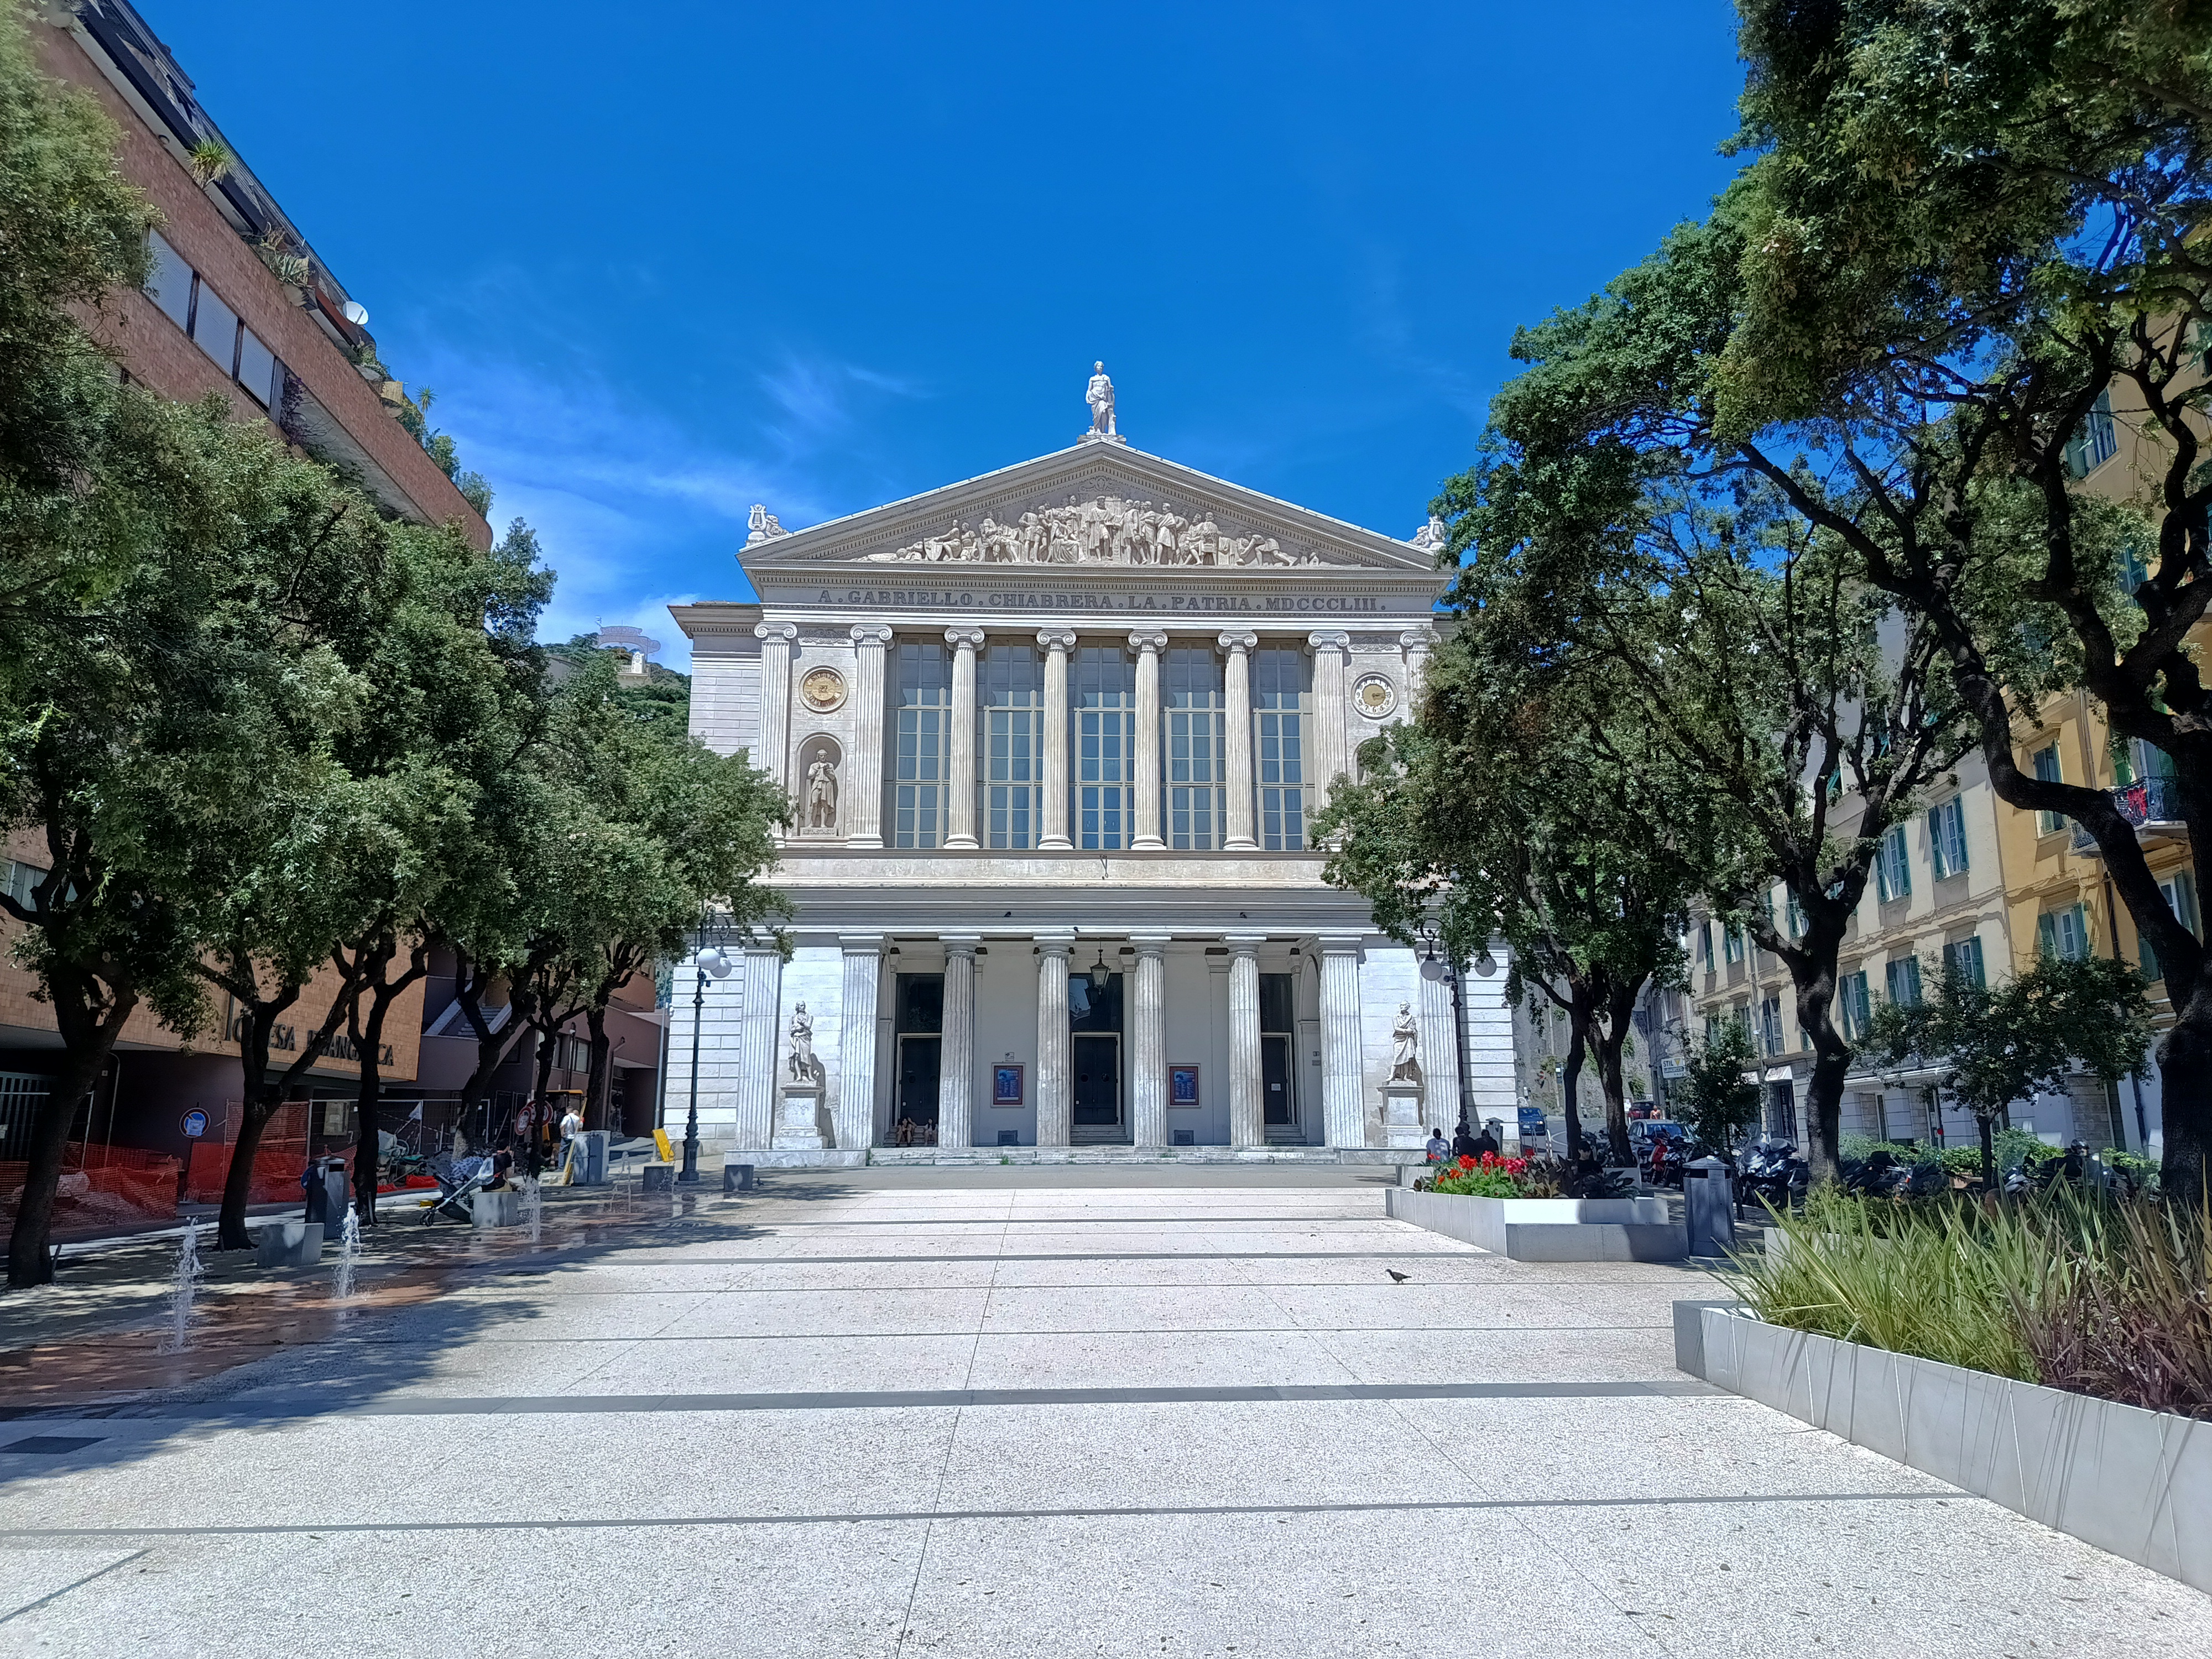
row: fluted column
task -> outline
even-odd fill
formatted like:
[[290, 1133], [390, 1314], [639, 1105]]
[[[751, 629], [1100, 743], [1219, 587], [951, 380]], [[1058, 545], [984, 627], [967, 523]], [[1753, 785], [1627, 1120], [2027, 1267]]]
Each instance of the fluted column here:
[[779, 788], [788, 788], [787, 754], [791, 697], [791, 665], [793, 643], [798, 629], [792, 623], [763, 623], [757, 624], [754, 631], [763, 642], [759, 752], [751, 757], [753, 765], [769, 774]]
[[1164, 1022], [1164, 948], [1170, 936], [1164, 933], [1131, 934], [1135, 957], [1133, 1059], [1130, 1082], [1133, 1145], [1139, 1148], [1164, 1146], [1170, 1143], [1166, 1119], [1167, 1104]]
[[1312, 779], [1316, 809], [1325, 803], [1334, 779], [1348, 770], [1346, 670], [1350, 640], [1347, 632], [1324, 629], [1310, 634], [1308, 642], [1314, 653], [1314, 701], [1316, 730], [1315, 769]]
[[1249, 632], [1220, 634], [1217, 643], [1226, 656], [1224, 679], [1226, 708], [1224, 722], [1227, 802], [1225, 850], [1256, 849], [1253, 740], [1249, 676], [1250, 653], [1257, 645], [1257, 635]]
[[940, 934], [946, 955], [943, 988], [939, 1097], [938, 1145], [965, 1148], [974, 1144], [973, 1100], [975, 1079], [975, 951], [981, 940], [977, 934]]
[[976, 832], [976, 653], [985, 637], [980, 629], [947, 629], [945, 637], [954, 651], [949, 750], [950, 769], [946, 848], [974, 848], [979, 845]]
[[1321, 998], [1323, 1043], [1323, 1113], [1327, 1145], [1336, 1147], [1364, 1147], [1367, 1139], [1362, 1088], [1362, 1054], [1358, 973], [1359, 934], [1323, 935], [1318, 940], [1322, 962]]
[[839, 935], [843, 960], [840, 1017], [839, 1085], [831, 1121], [838, 1149], [866, 1149], [873, 1143], [878, 1041], [878, 1009], [883, 936], [878, 933]]
[[769, 1148], [773, 1143], [775, 1103], [782, 1074], [777, 1060], [781, 1027], [781, 981], [783, 962], [781, 951], [773, 946], [747, 945], [743, 952], [739, 1026], [739, 1071], [737, 1079], [736, 1146], [747, 1149]]
[[1424, 976], [1419, 981], [1416, 1006], [1419, 1068], [1423, 1085], [1422, 1104], [1426, 1127], [1444, 1128], [1448, 1134], [1459, 1116], [1462, 1101], [1456, 1020], [1450, 978], [1431, 980]]
[[856, 647], [853, 708], [853, 757], [843, 783], [843, 807], [851, 830], [847, 843], [854, 848], [882, 848], [881, 818], [884, 782], [884, 740], [885, 720], [884, 653], [892, 629], [884, 625], [856, 625], [849, 631]]
[[1421, 696], [1425, 689], [1428, 659], [1437, 637], [1434, 629], [1425, 626], [1405, 630], [1399, 635], [1406, 665], [1406, 687], [1405, 712], [1409, 720], [1418, 714]]
[[1038, 950], [1037, 1036], [1036, 1076], [1036, 1144], [1040, 1146], [1063, 1146], [1070, 1144], [1072, 1129], [1071, 1033], [1067, 981], [1073, 935], [1071, 932], [1036, 934]]
[[1047, 629], [1036, 636], [1044, 652], [1043, 764], [1042, 782], [1043, 795], [1042, 832], [1038, 845], [1041, 850], [1069, 849], [1073, 844], [1068, 832], [1071, 794], [1067, 684], [1068, 656], [1077, 637], [1072, 630]]
[[1139, 631], [1129, 635], [1129, 646], [1138, 652], [1134, 719], [1135, 727], [1134, 774], [1135, 832], [1127, 844], [1133, 849], [1164, 848], [1162, 801], [1160, 654], [1167, 641], [1164, 633]]
[[1232, 1147], [1262, 1147], [1266, 1143], [1257, 951], [1263, 935], [1231, 934], [1224, 939], [1230, 952], [1229, 1018], [1229, 1071], [1230, 1138]]

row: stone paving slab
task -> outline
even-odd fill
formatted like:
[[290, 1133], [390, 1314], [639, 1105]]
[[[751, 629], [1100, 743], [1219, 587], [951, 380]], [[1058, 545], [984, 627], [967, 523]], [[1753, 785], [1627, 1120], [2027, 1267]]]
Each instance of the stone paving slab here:
[[[337, 1305], [318, 1278], [259, 1281], [225, 1263], [189, 1364], [154, 1363], [160, 1256], [144, 1252], [0, 1311], [0, 1653], [289, 1656], [303, 1650], [300, 1605], [319, 1607], [349, 1656], [459, 1652], [945, 1656], [1943, 1654], [2196, 1655], [2212, 1648], [2212, 1600], [1673, 1370], [1670, 1303], [1712, 1282], [1676, 1267], [1511, 1263], [1386, 1220], [1374, 1179], [1345, 1172], [1221, 1170], [1206, 1183], [1074, 1169], [958, 1171], [767, 1172], [757, 1195], [551, 1205], [541, 1241], [380, 1238], [361, 1300]], [[67, 1304], [63, 1340], [38, 1342], [38, 1309]], [[70, 1389], [40, 1387], [68, 1356]]]

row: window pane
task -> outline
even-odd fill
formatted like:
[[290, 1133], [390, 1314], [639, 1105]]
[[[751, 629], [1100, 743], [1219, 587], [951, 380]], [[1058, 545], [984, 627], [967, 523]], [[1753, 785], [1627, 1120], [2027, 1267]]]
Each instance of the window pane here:
[[228, 376], [235, 368], [238, 346], [239, 321], [235, 314], [204, 281], [200, 285], [191, 326], [191, 337]]
[[188, 327], [192, 276], [191, 269], [158, 232], [150, 232], [148, 239], [153, 270], [145, 290], [156, 305], [180, 330]]

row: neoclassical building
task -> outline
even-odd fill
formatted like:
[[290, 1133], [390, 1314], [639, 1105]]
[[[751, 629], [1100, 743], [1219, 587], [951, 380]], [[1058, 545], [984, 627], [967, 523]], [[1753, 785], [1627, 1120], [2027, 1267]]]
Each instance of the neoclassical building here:
[[[1093, 379], [1094, 431], [1063, 451], [793, 533], [757, 507], [742, 562], [760, 600], [672, 607], [694, 649], [693, 732], [719, 753], [744, 752], [786, 786], [796, 805], [776, 881], [795, 901], [793, 957], [757, 948], [705, 990], [696, 1099], [704, 1140], [771, 1161], [852, 1162], [910, 1136], [939, 1150], [1125, 1146], [1146, 1158], [1209, 1146], [1256, 1155], [1388, 1158], [1425, 1139], [1423, 1123], [1514, 1115], [1511, 1040], [1500, 968], [1451, 974], [1373, 931], [1365, 899], [1325, 885], [1307, 825], [1362, 740], [1408, 712], [1431, 643], [1439, 588], [1425, 530], [1410, 543], [1343, 523], [1133, 449], [1114, 431], [1110, 385]], [[694, 982], [680, 969], [670, 1036], [666, 1118], [680, 1127], [690, 1103]]]

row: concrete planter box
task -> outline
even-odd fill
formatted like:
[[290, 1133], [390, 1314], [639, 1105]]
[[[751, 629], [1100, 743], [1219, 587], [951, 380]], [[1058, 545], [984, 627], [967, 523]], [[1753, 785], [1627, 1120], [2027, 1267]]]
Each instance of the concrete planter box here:
[[1387, 1214], [1518, 1261], [1675, 1261], [1686, 1255], [1686, 1229], [1668, 1220], [1665, 1200], [1656, 1198], [1586, 1200], [1567, 1199], [1495, 1199], [1389, 1189], [1385, 1194]]
[[1702, 1340], [1693, 1358], [1705, 1379], [2154, 1571], [2212, 1593], [2212, 1422], [2152, 1412], [1765, 1323], [1743, 1313], [1706, 1305], [1697, 1311]]
[[520, 1194], [511, 1187], [496, 1190], [480, 1190], [475, 1194], [472, 1203], [472, 1220], [477, 1227], [500, 1227], [518, 1225], [520, 1220]]

